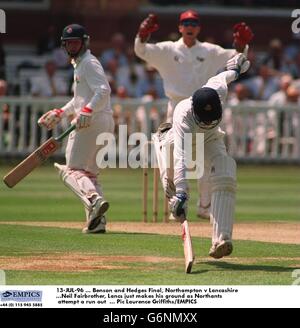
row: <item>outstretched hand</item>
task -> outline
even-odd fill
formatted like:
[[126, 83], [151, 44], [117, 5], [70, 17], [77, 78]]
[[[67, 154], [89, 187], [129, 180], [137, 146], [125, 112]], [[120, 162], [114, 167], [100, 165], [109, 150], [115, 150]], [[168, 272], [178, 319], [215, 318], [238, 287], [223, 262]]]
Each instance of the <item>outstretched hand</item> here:
[[146, 42], [148, 38], [149, 38], [151, 34], [159, 29], [158, 20], [157, 16], [153, 14], [149, 14], [147, 18], [142, 22], [139, 28], [138, 35], [140, 38], [142, 42]]
[[244, 22], [240, 22], [240, 23], [235, 24], [233, 28], [233, 39], [234, 39], [233, 43], [237, 50], [243, 50], [247, 44], [249, 44], [252, 39], [253, 39], [254, 35], [250, 27]]
[[238, 78], [240, 74], [244, 73], [249, 69], [250, 65], [250, 61], [248, 60], [247, 59], [245, 55], [241, 53], [240, 53], [235, 56], [227, 61], [226, 65], [226, 69], [235, 71], [237, 73], [237, 77], [235, 78]]

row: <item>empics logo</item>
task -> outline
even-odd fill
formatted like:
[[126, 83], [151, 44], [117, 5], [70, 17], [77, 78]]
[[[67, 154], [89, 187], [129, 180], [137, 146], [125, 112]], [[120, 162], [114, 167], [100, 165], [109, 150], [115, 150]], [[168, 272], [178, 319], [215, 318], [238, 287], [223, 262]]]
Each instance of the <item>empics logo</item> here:
[[6, 33], [6, 15], [4, 11], [5, 10], [0, 9], [0, 33]]
[[8, 291], [0, 292], [1, 302], [7, 301], [26, 302], [41, 302], [42, 300], [42, 291], [36, 290], [29, 290], [25, 291], [21, 290], [6, 290]]

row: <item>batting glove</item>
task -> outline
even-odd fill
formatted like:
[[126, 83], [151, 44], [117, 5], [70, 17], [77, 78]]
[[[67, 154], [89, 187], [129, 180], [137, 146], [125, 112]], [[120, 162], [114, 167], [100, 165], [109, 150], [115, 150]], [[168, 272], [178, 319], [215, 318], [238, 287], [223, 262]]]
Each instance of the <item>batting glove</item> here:
[[54, 109], [47, 112], [43, 115], [42, 115], [38, 121], [38, 123], [41, 127], [45, 127], [49, 130], [53, 129], [61, 120], [64, 116], [64, 110], [60, 109]]
[[171, 212], [176, 219], [185, 218], [187, 214], [187, 202], [188, 198], [186, 193], [182, 192], [180, 193], [176, 193], [176, 195], [171, 198], [169, 202], [169, 208]]
[[76, 120], [76, 127], [77, 129], [81, 129], [89, 127], [91, 124], [91, 122], [93, 110], [87, 107], [84, 107], [81, 111]]
[[240, 22], [240, 23], [235, 24], [233, 28], [234, 32], [233, 34], [234, 44], [235, 47], [240, 50], [243, 50], [246, 45], [253, 39], [254, 35], [250, 27], [244, 22]]
[[159, 28], [157, 16], [153, 14], [149, 14], [148, 16], [141, 24], [138, 31], [138, 35], [142, 42], [146, 42], [149, 38], [151, 34], [152, 33], [158, 30]]
[[244, 73], [248, 70], [250, 66], [250, 62], [247, 59], [244, 54], [240, 53], [235, 56], [227, 61], [226, 68], [228, 70], [232, 70], [236, 72], [237, 74], [236, 78], [238, 78], [240, 74]]

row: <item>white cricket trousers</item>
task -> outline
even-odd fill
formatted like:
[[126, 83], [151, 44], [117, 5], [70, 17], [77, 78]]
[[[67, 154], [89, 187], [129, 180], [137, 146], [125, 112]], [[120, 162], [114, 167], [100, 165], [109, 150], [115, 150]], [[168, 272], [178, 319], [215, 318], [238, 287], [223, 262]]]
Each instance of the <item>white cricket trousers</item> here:
[[96, 140], [99, 134], [104, 133], [114, 133], [114, 123], [113, 118], [111, 113], [99, 112], [95, 113], [90, 127], [84, 129], [78, 130], [73, 131], [70, 135], [68, 141], [65, 154], [67, 167], [74, 170], [83, 170], [91, 173], [98, 176], [99, 170], [96, 161], [96, 157], [98, 152], [104, 145], [96, 145]]

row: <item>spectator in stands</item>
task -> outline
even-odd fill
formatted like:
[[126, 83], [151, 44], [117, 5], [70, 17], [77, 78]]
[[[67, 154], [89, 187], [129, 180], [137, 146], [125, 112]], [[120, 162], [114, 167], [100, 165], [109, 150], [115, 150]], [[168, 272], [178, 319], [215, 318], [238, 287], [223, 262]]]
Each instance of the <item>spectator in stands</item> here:
[[284, 62], [283, 53], [283, 48], [281, 40], [277, 39], [272, 39], [269, 44], [269, 48], [266, 57], [264, 58], [262, 63], [267, 66], [273, 69], [280, 71], [282, 70]]
[[[272, 95], [268, 103], [277, 107], [273, 109], [269, 109], [267, 113], [268, 124], [267, 131], [267, 137], [269, 145], [269, 149], [271, 153], [277, 151], [275, 142], [276, 138], [282, 139], [285, 134], [284, 127], [288, 119], [288, 118], [284, 112], [283, 107], [293, 103], [297, 103], [299, 96], [299, 90], [292, 84], [293, 80], [291, 76], [286, 74], [281, 77], [280, 84], [280, 90]], [[281, 143], [279, 142], [279, 151], [281, 154], [282, 147]], [[295, 123], [297, 123], [299, 119], [295, 118]]]
[[293, 62], [296, 58], [296, 57], [300, 52], [300, 32], [296, 33], [292, 33], [292, 40], [284, 49], [284, 56], [287, 62]]
[[126, 55], [126, 41], [124, 35], [120, 33], [117, 33], [112, 36], [111, 41], [111, 48], [108, 49], [103, 52], [100, 58], [100, 60], [105, 70], [107, 67], [108, 63], [112, 60], [116, 60], [119, 66], [127, 65], [128, 63]]
[[145, 69], [145, 78], [140, 80], [137, 86], [137, 97], [141, 97], [148, 94], [155, 94], [156, 99], [157, 98], [163, 98], [165, 97], [162, 80], [158, 74], [156, 69], [148, 64], [146, 64]]
[[137, 97], [137, 87], [141, 80], [145, 77], [145, 73], [144, 66], [140, 61], [135, 55], [133, 47], [128, 47], [126, 52], [128, 63], [128, 65], [124, 65], [118, 68], [116, 76], [116, 82], [119, 87], [125, 87], [129, 97]]
[[67, 91], [68, 87], [67, 83], [62, 78], [57, 75], [57, 68], [55, 62], [52, 60], [48, 60], [45, 64], [44, 68], [45, 68], [44, 72], [39, 76], [32, 78], [31, 85], [31, 96], [47, 97], [62, 96], [67, 95]]
[[[278, 117], [278, 121], [279, 129], [278, 127], [279, 141], [279, 153], [291, 154], [297, 154], [297, 147], [299, 147], [297, 139], [295, 138], [297, 134], [299, 135], [300, 122], [299, 121], [299, 114], [296, 112], [288, 112], [284, 110], [280, 110]], [[295, 105], [299, 105], [300, 101], [300, 91], [294, 85], [290, 85], [286, 91], [286, 101], [281, 105], [284, 106]]]
[[50, 25], [47, 29], [47, 30], [46, 34], [42, 36], [38, 42], [37, 51], [38, 55], [42, 55], [45, 54], [50, 53], [55, 49], [60, 46], [60, 40], [58, 36], [56, 28], [54, 25]]
[[289, 104], [295, 104], [299, 103], [299, 97], [300, 93], [298, 89], [295, 86], [291, 85], [287, 88], [286, 95], [286, 103]]
[[259, 75], [246, 80], [244, 83], [250, 91], [251, 98], [258, 100], [262, 100], [267, 101], [271, 96], [273, 94], [279, 90], [279, 78], [275, 71], [271, 69], [265, 65], [261, 65], [259, 68]]
[[300, 77], [300, 50], [299, 52], [294, 58], [291, 62], [290, 66], [290, 70], [291, 74], [295, 79], [299, 79]]
[[117, 78], [118, 66], [118, 62], [115, 58], [111, 58], [107, 63], [106, 66], [105, 73], [107, 77], [109, 84], [111, 88], [111, 94], [112, 96], [116, 95], [117, 91]]
[[232, 106], [236, 106], [242, 103], [245, 104], [253, 104], [253, 101], [249, 100], [249, 91], [247, 87], [242, 83], [238, 83], [234, 85], [234, 91], [231, 96], [228, 100], [228, 107], [224, 109], [223, 113], [222, 126], [226, 133], [225, 138], [225, 143], [228, 148], [228, 152], [234, 154], [239, 154], [239, 152], [243, 156], [244, 152], [249, 153], [252, 147], [254, 135], [254, 123], [253, 119], [250, 115], [247, 117], [243, 115], [238, 114], [230, 108]]
[[280, 90], [276, 92], [270, 97], [269, 102], [270, 105], [274, 105], [279, 106], [284, 104], [285, 102], [286, 104], [287, 96], [287, 90], [291, 84], [293, 80], [292, 76], [288, 74], [285, 74], [281, 76], [280, 81]]

